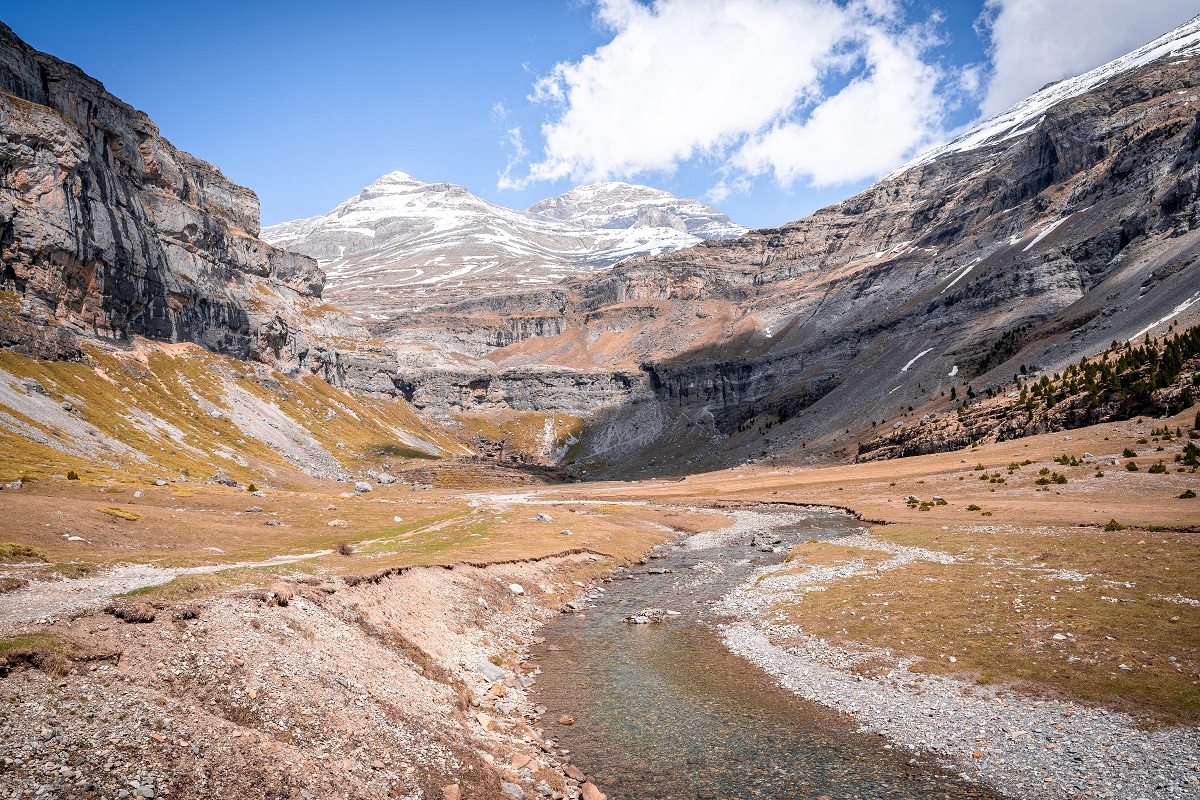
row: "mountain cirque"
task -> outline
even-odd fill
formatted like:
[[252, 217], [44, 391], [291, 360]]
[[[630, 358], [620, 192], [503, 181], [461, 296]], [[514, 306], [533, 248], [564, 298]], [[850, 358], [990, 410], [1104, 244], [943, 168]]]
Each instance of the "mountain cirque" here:
[[393, 172], [325, 216], [275, 226], [263, 235], [327, 261], [327, 296], [358, 319], [321, 304], [322, 272], [312, 260], [260, 241], [255, 196], [161, 139], [152, 123], [76, 69], [26, 47], [6, 29], [3, 56], [3, 285], [17, 300], [0, 321], [7, 342], [28, 354], [78, 358], [78, 335], [121, 347], [132, 333], [170, 342], [188, 341], [297, 374], [314, 373], [338, 387], [406, 401], [438, 418], [476, 413], [568, 414], [589, 422], [569, 450], [549, 448], [592, 473], [701, 469], [766, 457], [797, 459], [851, 458], [864, 432], [959, 389], [1000, 387], [1023, 365], [1056, 369], [1122, 339], [1197, 319], [1200, 284], [1194, 265], [1200, 152], [1197, 20], [1127, 57], [1051, 87], [844, 202], [789, 225], [605, 266], [633, 252], [660, 251], [742, 231], [710, 207], [625, 183], [582, 187], [519, 212], [491, 205], [450, 184], [426, 184]]
[[[849, 457], [865, 425], [892, 420], [956, 387], [981, 389], [1009, 382], [1021, 363], [1055, 369], [1121, 340], [1197, 320], [1200, 279], [1195, 266], [1200, 144], [1200, 61], [1195, 58], [1200, 24], [1194, 21], [1133, 54], [1085, 76], [1047, 88], [1010, 113], [877, 183], [862, 194], [787, 226], [617, 265], [613, 270], [537, 291], [469, 299], [404, 317], [391, 338], [476, 359], [478, 396], [489, 398], [512, 370], [554, 366], [588, 375], [620, 373], [628, 379], [573, 452], [583, 462], [644, 468], [697, 469], [759, 457]], [[460, 395], [421, 391], [445, 375], [425, 377], [418, 368], [406, 379], [430, 405], [458, 403]]]

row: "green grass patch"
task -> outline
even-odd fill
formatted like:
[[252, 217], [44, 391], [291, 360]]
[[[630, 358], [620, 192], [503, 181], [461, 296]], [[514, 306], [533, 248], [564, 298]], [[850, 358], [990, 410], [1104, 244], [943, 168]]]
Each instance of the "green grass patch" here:
[[44, 549], [38, 547], [9, 542], [0, 543], [0, 563], [22, 563], [31, 562], [44, 563], [49, 561], [47, 553]]
[[399, 458], [433, 460], [437, 460], [441, 457], [404, 444], [392, 443], [374, 445], [370, 448], [370, 452], [377, 456], [391, 458]]

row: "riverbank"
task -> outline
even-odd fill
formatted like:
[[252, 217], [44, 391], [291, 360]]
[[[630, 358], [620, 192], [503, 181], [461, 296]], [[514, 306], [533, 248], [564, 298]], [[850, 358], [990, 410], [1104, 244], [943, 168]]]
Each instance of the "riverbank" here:
[[918, 662], [887, 649], [841, 646], [808, 634], [800, 626], [783, 623], [777, 612], [780, 603], [791, 602], [794, 592], [825, 592], [834, 583], [869, 569], [875, 575], [919, 560], [943, 564], [954, 563], [950, 553], [897, 546], [860, 534], [830, 544], [884, 553], [888, 558], [869, 567], [859, 559], [836, 567], [815, 566], [797, 571], [791, 564], [764, 568], [723, 602], [719, 609], [737, 620], [722, 627], [722, 637], [729, 648], [763, 669], [796, 694], [852, 716], [861, 732], [881, 734], [895, 745], [912, 751], [913, 763], [930, 762], [965, 781], [984, 784], [1015, 798], [1123, 797], [1133, 798], [1200, 798], [1200, 736], [1194, 727], [1165, 726], [1148, 729], [1130, 714], [965, 681], [955, 677], [911, 671]]
[[[319, 798], [573, 798], [598, 796], [541, 724], [541, 714], [527, 693], [538, 677], [525, 656], [541, 625], [572, 597], [596, 591], [598, 580], [660, 542], [722, 524], [722, 514], [566, 503], [527, 508], [521, 498], [439, 496], [401, 513], [423, 512], [429, 524], [359, 531], [348, 556], [326, 551], [309, 558], [182, 568], [93, 563], [73, 570], [70, 578], [40, 563], [12, 566], [25, 584], [0, 595], [0, 617], [6, 621], [0, 656], [0, 794], [29, 796]], [[412, 561], [437, 554], [458, 536], [471, 546], [449, 549], [450, 560], [425, 566]], [[515, 533], [494, 545], [487, 540], [511, 521]], [[55, 502], [59, 495], [26, 495], [30, 502]], [[365, 517], [368, 500], [353, 498], [360, 511], [349, 518]], [[231, 540], [213, 537], [208, 542], [230, 551]], [[391, 514], [397, 498], [375, 500]], [[551, 516], [570, 516], [570, 531]], [[307, 498], [308, 505], [329, 505], [329, 500]]]

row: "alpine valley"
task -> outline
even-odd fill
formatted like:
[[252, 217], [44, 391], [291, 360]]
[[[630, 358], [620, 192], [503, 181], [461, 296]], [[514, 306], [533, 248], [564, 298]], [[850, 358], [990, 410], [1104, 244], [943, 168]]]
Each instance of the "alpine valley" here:
[[[389, 172], [326, 214], [260, 228], [258, 196], [167, 141], [154, 123], [76, 67], [34, 49], [0, 25], [0, 547], [0, 797], [488, 798], [789, 797], [1200, 797], [1200, 499], [1200, 16], [1113, 62], [1049, 86], [885, 176], [859, 194], [778, 229], [748, 230], [708, 204], [628, 182], [586, 184], [518, 211], [489, 203], [460, 186]], [[814, 753], [772, 738], [767, 719], [803, 733]]]

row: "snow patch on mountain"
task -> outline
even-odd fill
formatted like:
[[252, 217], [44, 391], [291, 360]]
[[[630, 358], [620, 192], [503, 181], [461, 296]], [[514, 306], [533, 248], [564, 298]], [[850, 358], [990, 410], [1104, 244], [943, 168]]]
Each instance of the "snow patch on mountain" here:
[[327, 214], [263, 228], [262, 237], [274, 245], [318, 258], [327, 275], [325, 297], [377, 319], [423, 301], [440, 290], [552, 283], [572, 274], [602, 269], [628, 258], [685, 249], [707, 239], [733, 238], [748, 231], [711, 206], [648, 187], [615, 182], [583, 186], [520, 211], [493, 204], [454, 184], [421, 182], [404, 172], [388, 173]]
[[1028, 132], [1039, 124], [1048, 110], [1060, 102], [1086, 93], [1120, 75], [1151, 63], [1165, 57], [1186, 58], [1200, 53], [1200, 15], [1142, 47], [1081, 75], [1050, 84], [1002, 113], [976, 125], [948, 143], [928, 150], [887, 176], [893, 177], [917, 166], [926, 164], [947, 153], [962, 152], [997, 144]]

